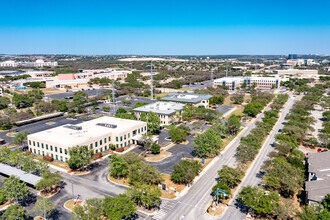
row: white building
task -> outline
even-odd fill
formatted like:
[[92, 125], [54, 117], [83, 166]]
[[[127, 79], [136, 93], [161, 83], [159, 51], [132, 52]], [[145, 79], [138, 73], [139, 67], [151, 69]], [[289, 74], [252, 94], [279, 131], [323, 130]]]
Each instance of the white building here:
[[69, 124], [53, 128], [36, 133], [27, 136], [29, 151], [35, 154], [42, 156], [47, 155], [53, 157], [55, 160], [66, 161], [70, 158], [69, 154], [70, 148], [77, 146], [88, 146], [89, 149], [93, 149], [94, 153], [109, 151], [111, 143], [117, 147], [126, 147], [132, 144], [136, 144], [136, 141], [141, 138], [143, 134], [147, 132], [147, 123], [142, 121], [130, 120], [104, 116], [99, 118], [88, 121], [75, 125]]
[[0, 67], [17, 67], [18, 65], [19, 64], [14, 61], [10, 60], [7, 61], [1, 62], [0, 63]]
[[196, 107], [201, 106], [205, 106], [203, 107], [208, 108], [209, 106], [209, 99], [212, 98], [212, 95], [206, 94], [187, 93], [186, 93], [173, 93], [163, 98], [160, 100], [176, 102], [181, 103], [187, 103], [191, 104]]
[[178, 113], [179, 115], [183, 109], [185, 105], [180, 103], [172, 102], [159, 102], [161, 101], [157, 102], [146, 105], [133, 109], [136, 118], [139, 120], [141, 119], [141, 113], [146, 113], [152, 112], [156, 113], [159, 117], [162, 125], [169, 125], [177, 121], [177, 120], [174, 115]]
[[297, 78], [302, 78], [315, 79], [319, 79], [318, 70], [308, 69], [288, 69], [286, 70], [274, 70], [274, 74], [278, 74], [277, 75], [282, 77], [285, 76], [293, 76]]
[[224, 78], [215, 79], [213, 85], [215, 87], [219, 86], [223, 86], [228, 87], [229, 90], [234, 90], [242, 87], [245, 82], [246, 87], [250, 87], [254, 85], [259, 89], [266, 89], [279, 88], [280, 86], [280, 78], [276, 77], [222, 77]]

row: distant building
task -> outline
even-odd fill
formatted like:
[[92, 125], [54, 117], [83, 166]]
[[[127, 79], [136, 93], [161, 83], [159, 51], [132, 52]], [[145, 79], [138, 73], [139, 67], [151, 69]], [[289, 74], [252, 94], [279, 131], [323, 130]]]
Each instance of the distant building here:
[[8, 60], [9, 61], [0, 62], [0, 67], [20, 67], [18, 66], [25, 67], [36, 67], [53, 66], [57, 66], [58, 64], [57, 62], [49, 61], [45, 61], [41, 59], [39, 59], [34, 62], [19, 62]]
[[280, 78], [276, 77], [223, 77], [225, 78], [221, 78], [214, 80], [213, 87], [222, 86], [228, 87], [228, 89], [233, 91], [234, 90], [238, 88], [241, 88], [244, 83], [246, 84], [246, 87], [250, 87], [254, 85], [259, 89], [266, 89], [279, 88], [280, 86]]
[[130, 120], [104, 116], [99, 118], [88, 121], [75, 125], [68, 124], [28, 135], [28, 143], [29, 151], [35, 154], [42, 156], [48, 155], [57, 160], [65, 162], [70, 158], [69, 152], [71, 147], [80, 146], [88, 146], [88, 148], [93, 150], [95, 153], [108, 151], [111, 144], [115, 145], [117, 147], [126, 147], [132, 144], [136, 144], [139, 139], [147, 132], [147, 124], [148, 123], [134, 120]]
[[156, 113], [159, 117], [162, 125], [169, 125], [177, 121], [177, 120], [173, 115], [182, 111], [184, 107], [184, 104], [173, 102], [159, 102], [161, 101], [149, 104], [133, 109], [135, 115], [138, 120], [142, 119], [141, 118], [141, 113], [146, 113], [152, 112]]
[[308, 69], [288, 69], [286, 70], [274, 70], [273, 73], [281, 77], [286, 76], [290, 76], [290, 77], [294, 76], [296, 78], [316, 79], [319, 79], [318, 70]]
[[16, 71], [6, 70], [2, 70], [4, 71], [0, 71], [0, 76], [4, 76], [2, 77], [7, 76], [15, 76], [23, 74], [25, 72], [20, 71]]
[[209, 107], [209, 99], [212, 98], [212, 95], [206, 94], [187, 93], [186, 93], [173, 93], [163, 98], [160, 100], [167, 101], [171, 101], [181, 103], [187, 103], [191, 104], [196, 107], [200, 106], [204, 106], [205, 108]]
[[297, 54], [289, 54], [288, 57], [288, 59], [297, 59], [298, 55], [297, 57]]
[[52, 76], [56, 73], [52, 71], [26, 71], [24, 74], [30, 75], [32, 79], [33, 78], [37, 78], [38, 79], [43, 78], [47, 79], [45, 78], [54, 77]]
[[308, 169], [308, 175], [307, 180], [305, 185], [306, 197], [306, 202], [310, 204], [312, 203], [321, 202], [327, 194], [330, 194], [330, 159], [329, 161], [330, 155], [330, 151], [325, 152], [315, 153], [308, 153], [306, 157], [306, 161]]
[[46, 81], [46, 88], [66, 89], [70, 89], [74, 90], [79, 89], [84, 89], [89, 88], [88, 80], [86, 79], [77, 79], [73, 80], [60, 80]]

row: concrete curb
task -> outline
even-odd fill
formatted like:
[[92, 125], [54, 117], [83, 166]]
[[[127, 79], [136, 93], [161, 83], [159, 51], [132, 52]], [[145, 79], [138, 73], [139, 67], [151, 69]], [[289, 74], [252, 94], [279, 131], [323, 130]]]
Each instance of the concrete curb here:
[[109, 173], [107, 176], [107, 180], [111, 183], [118, 186], [122, 186], [128, 189], [128, 188], [132, 188], [123, 184], [116, 183], [110, 180], [109, 177]]

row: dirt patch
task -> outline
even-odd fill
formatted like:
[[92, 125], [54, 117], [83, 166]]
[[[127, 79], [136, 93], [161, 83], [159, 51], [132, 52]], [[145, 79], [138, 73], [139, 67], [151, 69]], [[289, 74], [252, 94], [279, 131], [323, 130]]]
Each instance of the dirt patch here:
[[173, 199], [176, 198], [176, 194], [180, 193], [186, 186], [184, 185], [178, 184], [174, 184], [176, 183], [172, 182], [170, 175], [166, 174], [162, 174], [164, 181], [163, 183], [165, 183], [167, 187], [167, 190], [160, 190], [162, 191], [162, 195], [161, 198], [169, 199]]
[[70, 210], [71, 211], [73, 211], [74, 208], [82, 203], [82, 202], [83, 201], [79, 200], [75, 202], [72, 200], [68, 200], [68, 201], [64, 203], [64, 207]]
[[156, 154], [148, 154], [147, 157], [143, 158], [147, 161], [150, 162], [158, 162], [163, 160], [172, 155], [172, 153], [165, 151], [161, 151], [160, 153], [155, 155]]
[[222, 215], [222, 214], [226, 208], [227, 206], [227, 205], [222, 203], [218, 204], [218, 206], [217, 208], [214, 202], [207, 210], [207, 213], [212, 216], [218, 216]]
[[51, 94], [66, 93], [64, 92], [66, 91], [57, 89], [51, 88], [45, 88], [41, 89], [42, 91], [45, 95]]
[[120, 179], [112, 177], [109, 173], [108, 178], [111, 182], [113, 182], [117, 184], [123, 185], [129, 187], [129, 183], [127, 178], [122, 178]]

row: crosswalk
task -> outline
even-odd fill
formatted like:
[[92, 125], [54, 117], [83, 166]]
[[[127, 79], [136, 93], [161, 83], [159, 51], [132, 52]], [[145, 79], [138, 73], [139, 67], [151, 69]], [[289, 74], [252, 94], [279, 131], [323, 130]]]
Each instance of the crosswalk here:
[[152, 217], [152, 219], [157, 220], [162, 220], [168, 212], [174, 208], [178, 202], [177, 200], [168, 200], [170, 201], [165, 201], [161, 206], [159, 211]]

